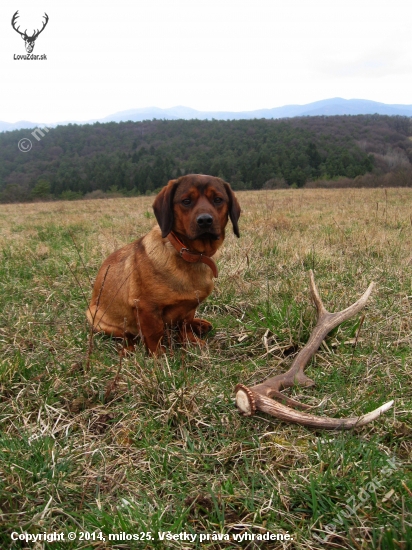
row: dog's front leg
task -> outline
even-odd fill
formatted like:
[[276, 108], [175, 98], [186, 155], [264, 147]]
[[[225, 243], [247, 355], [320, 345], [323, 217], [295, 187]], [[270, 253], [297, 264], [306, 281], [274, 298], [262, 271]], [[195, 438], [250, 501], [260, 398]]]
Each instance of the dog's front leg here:
[[148, 308], [145, 307], [144, 304], [139, 304], [139, 308], [136, 308], [136, 315], [137, 325], [146, 347], [148, 351], [154, 355], [165, 353], [165, 348], [162, 344], [162, 340], [164, 335], [164, 324], [162, 318]]

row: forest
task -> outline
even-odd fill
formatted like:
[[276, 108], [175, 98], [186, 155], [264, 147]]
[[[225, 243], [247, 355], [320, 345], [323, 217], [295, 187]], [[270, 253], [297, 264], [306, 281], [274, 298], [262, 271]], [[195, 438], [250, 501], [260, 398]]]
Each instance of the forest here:
[[[140, 122], [102, 123], [80, 125], [70, 124], [33, 133], [33, 130], [17, 130], [0, 134], [0, 202], [23, 202], [37, 200], [92, 198], [110, 196], [134, 196], [154, 193], [171, 179], [189, 173], [204, 173], [218, 176], [229, 182], [235, 190], [290, 187], [353, 186], [412, 186], [412, 118], [399, 116], [359, 115], [343, 116], [299, 117], [290, 119], [220, 120], [156, 120]], [[32, 142], [32, 149], [25, 151], [19, 150], [19, 141], [28, 139]]]

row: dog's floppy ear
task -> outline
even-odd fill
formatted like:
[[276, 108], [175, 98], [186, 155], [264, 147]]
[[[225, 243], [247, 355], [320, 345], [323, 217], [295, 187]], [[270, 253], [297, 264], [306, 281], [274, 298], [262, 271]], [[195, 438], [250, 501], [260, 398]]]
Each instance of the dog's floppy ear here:
[[171, 231], [173, 227], [174, 219], [173, 201], [176, 190], [180, 180], [170, 180], [167, 185], [163, 188], [157, 196], [152, 206], [158, 223], [161, 229], [163, 238], [165, 238]]
[[233, 230], [235, 234], [239, 239], [240, 236], [238, 222], [241, 212], [241, 208], [235, 195], [229, 184], [225, 182], [223, 182], [227, 193], [229, 197], [229, 216], [233, 226]]

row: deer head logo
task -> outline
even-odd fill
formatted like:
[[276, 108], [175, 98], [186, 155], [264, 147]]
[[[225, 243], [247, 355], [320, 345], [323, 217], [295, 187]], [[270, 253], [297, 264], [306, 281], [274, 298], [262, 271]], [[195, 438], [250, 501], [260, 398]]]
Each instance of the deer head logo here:
[[25, 42], [25, 46], [27, 53], [32, 53], [34, 48], [35, 42], [39, 35], [44, 29], [48, 22], [49, 18], [45, 12], [44, 16], [45, 20], [41, 29], [41, 30], [34, 31], [32, 36], [27, 36], [27, 30], [23, 33], [19, 31], [19, 27], [15, 28], [15, 24], [18, 17], [18, 11], [16, 11], [12, 19], [11, 23], [14, 30], [19, 33]]

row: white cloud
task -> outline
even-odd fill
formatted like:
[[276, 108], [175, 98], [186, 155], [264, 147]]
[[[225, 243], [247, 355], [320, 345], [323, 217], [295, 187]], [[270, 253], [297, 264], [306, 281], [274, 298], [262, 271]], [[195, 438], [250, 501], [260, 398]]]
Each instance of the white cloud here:
[[401, 53], [395, 51], [389, 52], [382, 52], [378, 54], [373, 54], [363, 58], [356, 58], [352, 60], [335, 60], [331, 58], [326, 58], [319, 62], [318, 72], [326, 77], [353, 78], [359, 79], [368, 78], [372, 78], [376, 79], [393, 75], [403, 75], [407, 77], [411, 74], [411, 64], [407, 58]]
[[46, 122], [61, 120], [85, 120], [127, 109], [155, 105], [161, 107], [183, 105], [204, 110], [248, 110], [294, 103], [305, 103], [329, 97], [363, 98], [392, 103], [412, 103], [412, 35], [410, 28], [412, 5], [409, 1], [331, 0], [225, 0], [152, 0], [101, 2], [72, 0], [69, 4], [47, 0], [19, 0], [20, 21], [26, 29], [37, 28], [45, 11], [50, 16], [49, 24], [37, 40], [33, 54], [47, 53], [47, 61], [15, 61], [12, 54], [25, 54], [24, 43], [9, 23], [17, 5], [13, 0], [3, 0], [0, 7], [0, 68], [3, 79], [1, 90], [0, 120], [13, 121], [24, 119]]

